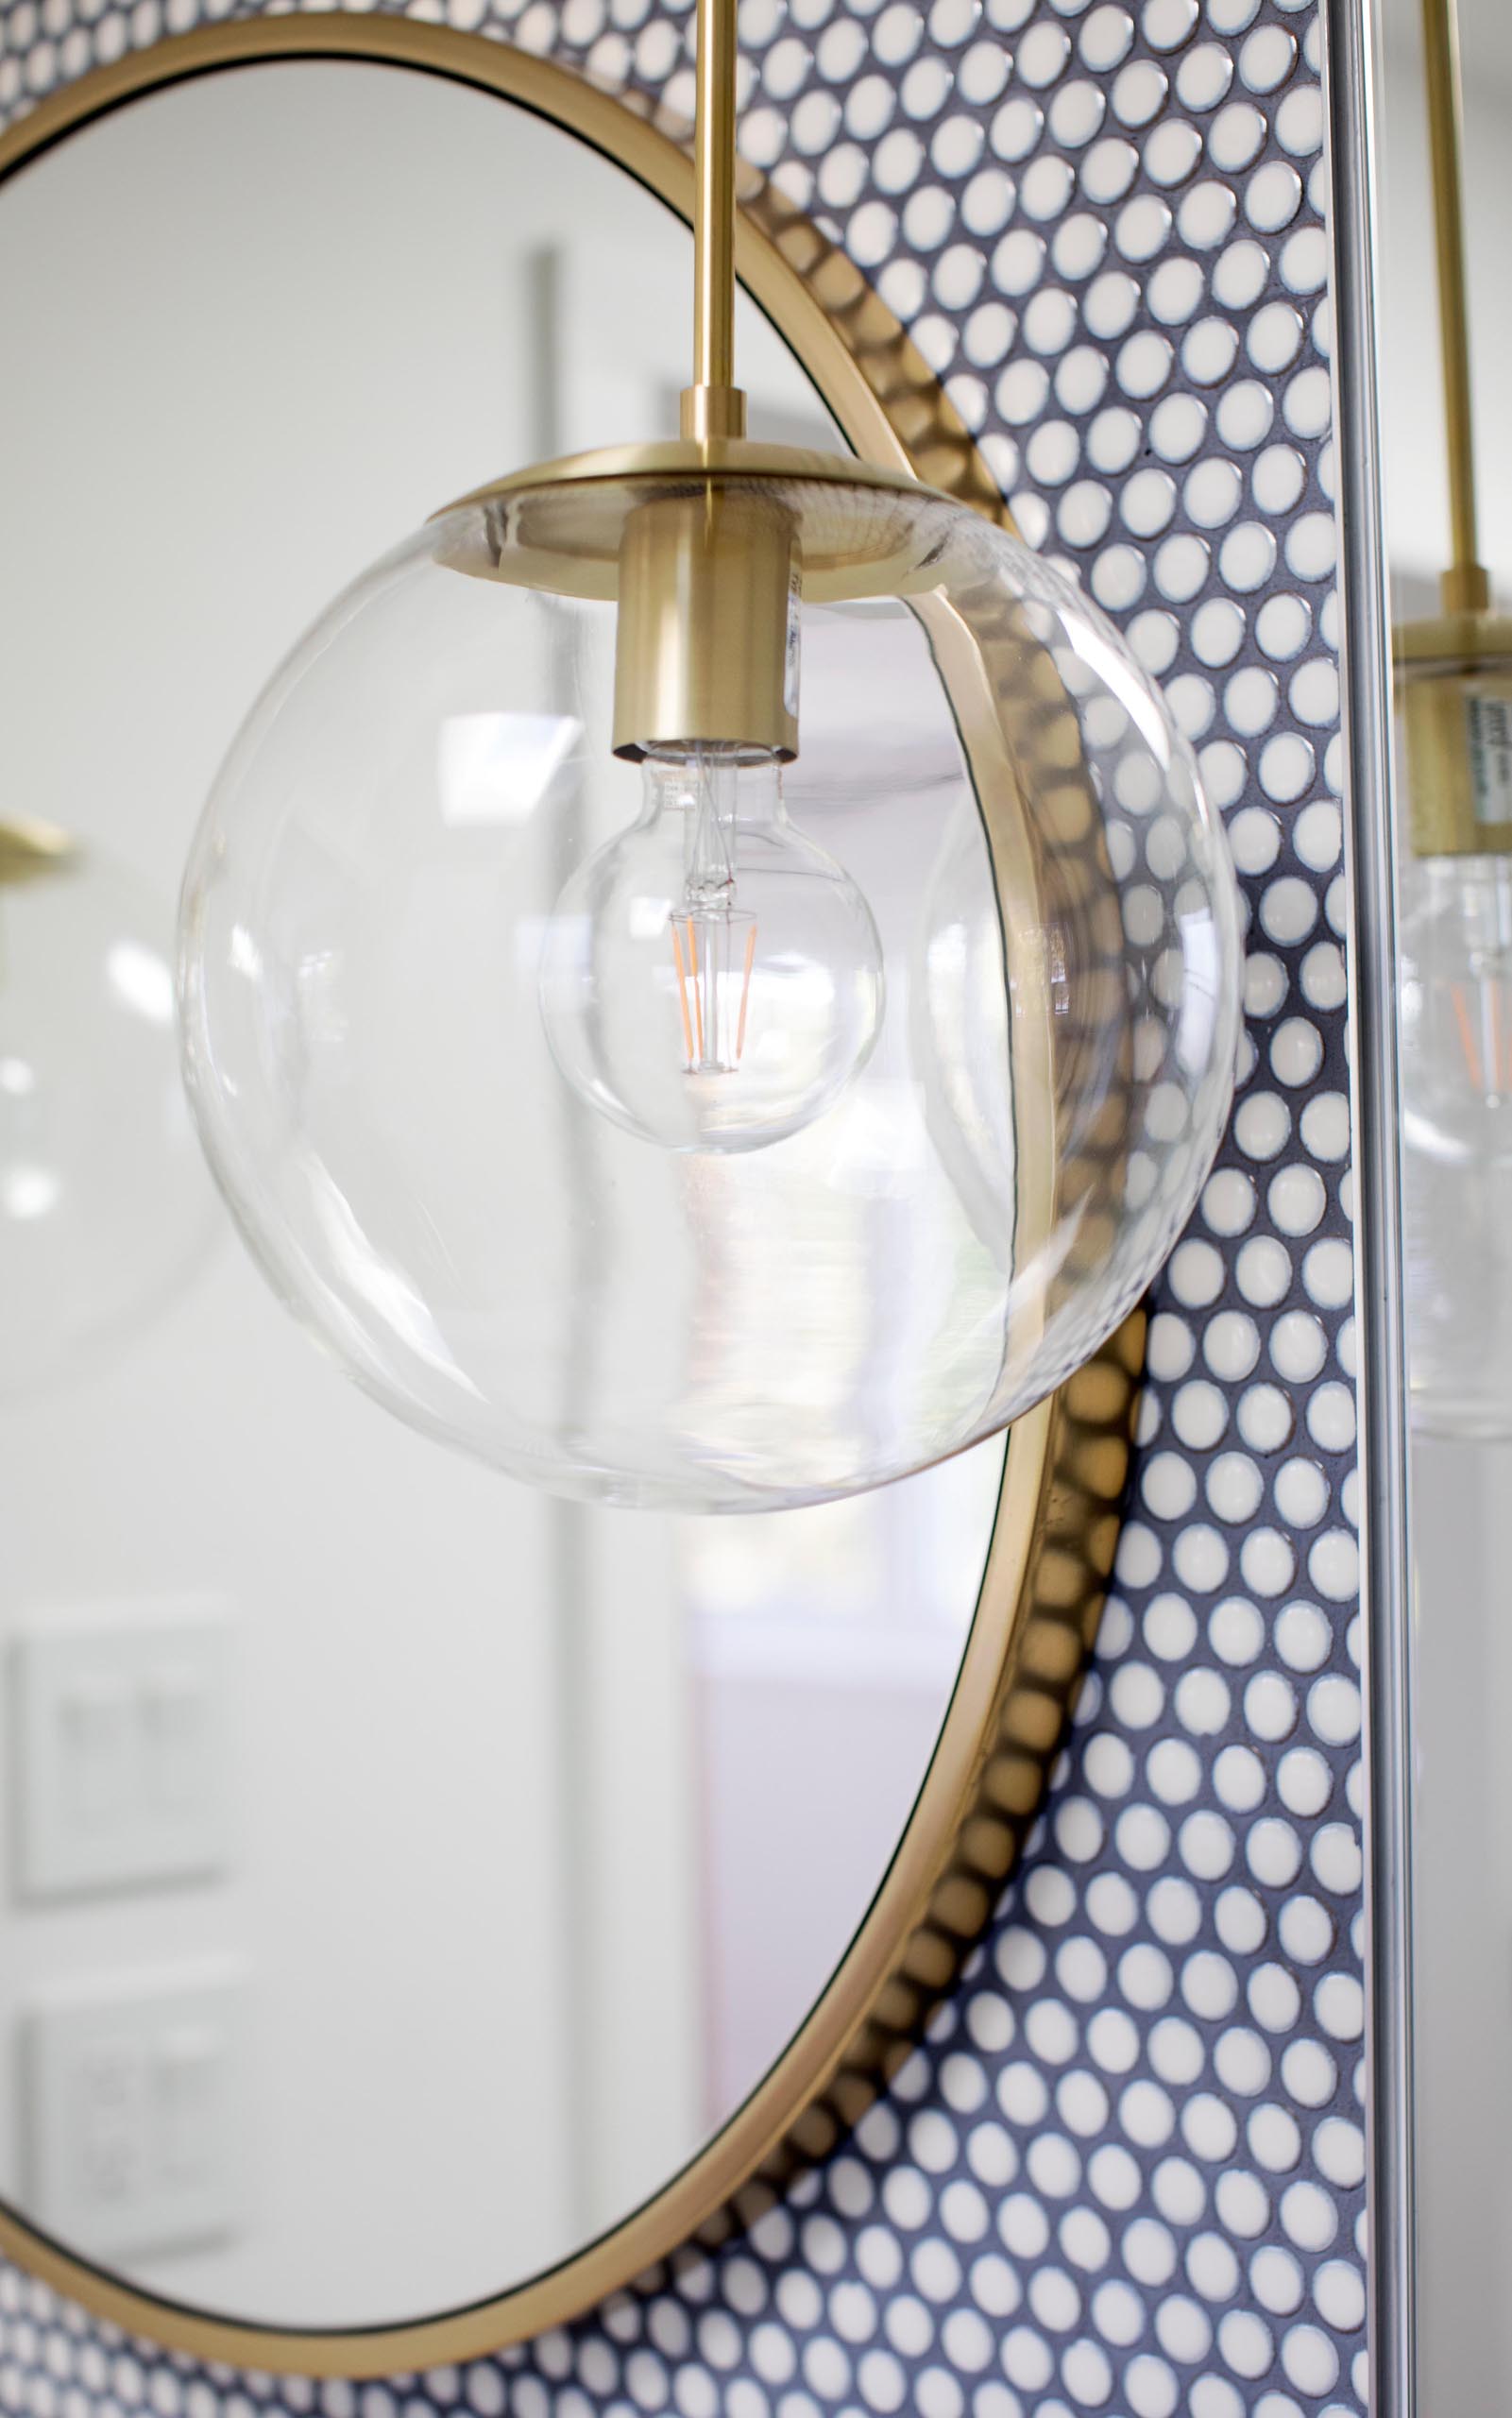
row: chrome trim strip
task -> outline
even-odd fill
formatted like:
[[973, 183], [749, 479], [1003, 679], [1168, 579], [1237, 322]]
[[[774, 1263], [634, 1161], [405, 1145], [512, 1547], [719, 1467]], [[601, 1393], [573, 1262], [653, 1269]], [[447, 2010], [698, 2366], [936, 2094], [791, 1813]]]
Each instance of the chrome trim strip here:
[[1416, 2404], [1410, 1820], [1410, 1576], [1406, 1394], [1399, 1152], [1396, 906], [1392, 825], [1390, 624], [1381, 481], [1375, 281], [1376, 0], [1322, 0], [1330, 163], [1340, 564], [1355, 1202], [1356, 1303], [1358, 1312], [1365, 1728], [1366, 1940], [1370, 2400], [1371, 2418], [1412, 2418]]

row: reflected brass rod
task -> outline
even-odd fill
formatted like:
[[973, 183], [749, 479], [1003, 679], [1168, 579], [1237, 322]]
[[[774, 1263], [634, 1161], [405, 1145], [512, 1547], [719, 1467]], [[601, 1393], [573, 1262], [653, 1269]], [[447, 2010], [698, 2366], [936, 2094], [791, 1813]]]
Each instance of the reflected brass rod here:
[[1422, 0], [1422, 8], [1452, 538], [1452, 563], [1440, 581], [1445, 613], [1486, 611], [1489, 604], [1489, 581], [1478, 554], [1469, 328], [1462, 191], [1462, 93], [1457, 0]]
[[734, 262], [738, 34], [738, 0], [697, 0], [694, 260], [694, 383], [683, 398], [683, 434], [697, 437], [739, 435], [744, 433], [744, 401], [734, 383]]

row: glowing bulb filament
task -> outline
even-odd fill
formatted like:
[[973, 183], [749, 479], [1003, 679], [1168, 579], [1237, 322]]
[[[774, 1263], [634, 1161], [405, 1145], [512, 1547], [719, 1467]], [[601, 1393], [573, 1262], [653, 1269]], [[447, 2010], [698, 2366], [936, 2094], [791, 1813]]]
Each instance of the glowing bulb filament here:
[[744, 1047], [756, 944], [756, 928], [754, 921], [747, 932], [745, 949], [743, 977], [736, 1045], [737, 1062], [742, 1056]]
[[1512, 1061], [1504, 1046], [1504, 1002], [1503, 982], [1482, 979], [1475, 981], [1477, 1016], [1472, 1013], [1469, 984], [1459, 979], [1451, 984], [1450, 992], [1460, 1047], [1470, 1083], [1490, 1104], [1499, 1101], [1512, 1081]]
[[756, 918], [727, 907], [687, 907], [670, 922], [688, 1074], [731, 1074], [737, 1071], [745, 1047], [756, 937]]
[[691, 1067], [695, 1060], [695, 1048], [692, 1026], [689, 1017], [688, 980], [678, 922], [674, 916], [671, 925], [676, 968], [680, 1006], [688, 1064]]

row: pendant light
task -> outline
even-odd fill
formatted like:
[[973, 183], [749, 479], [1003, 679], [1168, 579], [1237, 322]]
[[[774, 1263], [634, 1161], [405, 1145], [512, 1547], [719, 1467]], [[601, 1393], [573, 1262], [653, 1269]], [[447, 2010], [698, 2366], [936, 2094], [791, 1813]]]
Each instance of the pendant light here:
[[207, 1250], [220, 1219], [183, 1098], [175, 1031], [173, 973], [153, 899], [133, 877], [53, 825], [27, 816], [0, 820], [0, 1399], [32, 1394], [94, 1368], [112, 1348], [171, 1302]]
[[1397, 631], [1395, 647], [1407, 813], [1401, 931], [1402, 1058], [1404, 1216], [1407, 1259], [1409, 1377], [1414, 1422], [1429, 1432], [1485, 1438], [1512, 1435], [1512, 622], [1495, 614], [1478, 541], [1462, 200], [1461, 84], [1455, 0], [1423, 0], [1423, 21], [1453, 555], [1441, 580], [1441, 615]]
[[448, 506], [341, 596], [286, 661], [237, 740], [207, 807], [183, 886], [180, 981], [186, 1076], [210, 1159], [245, 1235], [279, 1293], [346, 1371], [413, 1425], [555, 1491], [609, 1502], [728, 1511], [822, 1501], [903, 1475], [1002, 1427], [1084, 1362], [1139, 1299], [1190, 1212], [1227, 1116], [1237, 1040], [1239, 925], [1231, 866], [1188, 750], [1151, 684], [1081, 590], [1001, 527], [900, 472], [751, 439], [733, 376], [736, 0], [699, 0], [694, 369], [678, 436], [528, 468]]

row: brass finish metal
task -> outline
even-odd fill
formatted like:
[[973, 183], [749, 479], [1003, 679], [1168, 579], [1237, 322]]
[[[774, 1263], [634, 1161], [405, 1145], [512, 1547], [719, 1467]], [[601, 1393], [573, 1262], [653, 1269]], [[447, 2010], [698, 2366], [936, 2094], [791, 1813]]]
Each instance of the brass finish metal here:
[[1422, 0], [1422, 10], [1452, 536], [1452, 564], [1440, 579], [1445, 615], [1485, 612], [1490, 604], [1489, 581], [1478, 556], [1472, 410], [1462, 197], [1462, 91], [1456, 0]]
[[1453, 669], [1469, 673], [1512, 656], [1512, 618], [1487, 613], [1464, 613], [1402, 625], [1393, 633], [1393, 659], [1398, 670]]
[[821, 604], [872, 595], [926, 592], [940, 583], [932, 553], [954, 510], [951, 499], [905, 473], [837, 456], [737, 439], [674, 440], [611, 448], [527, 468], [462, 498], [433, 517], [438, 522], [466, 512], [480, 515], [439, 542], [437, 560], [469, 574], [607, 603], [618, 600], [620, 555], [630, 517], [655, 500], [743, 493], [753, 501], [780, 501], [791, 518], [805, 596]]
[[1512, 817], [1496, 811], [1507, 795], [1505, 734], [1512, 707], [1512, 625], [1492, 614], [1488, 574], [1479, 559], [1462, 181], [1462, 94], [1456, 0], [1421, 0], [1453, 558], [1440, 578], [1442, 616], [1402, 628], [1393, 635], [1397, 694], [1402, 712], [1409, 845], [1418, 857], [1512, 852]]
[[619, 557], [614, 748], [620, 756], [638, 757], [650, 747], [704, 744], [774, 752], [787, 760], [797, 753], [797, 615], [800, 581], [793, 519], [781, 504], [753, 487], [711, 483], [689, 494], [661, 496], [639, 504], [626, 519]]
[[666, 439], [613, 446], [529, 467], [490, 483], [440, 508], [433, 519], [466, 507], [570, 485], [595, 485], [637, 479], [663, 483], [716, 477], [825, 483], [840, 481], [854, 486], [910, 497], [918, 493], [921, 482], [908, 468], [748, 439], [716, 437]]
[[1491, 600], [1489, 573], [1478, 560], [1463, 564], [1453, 563], [1439, 574], [1440, 598], [1444, 614], [1450, 617], [1489, 611]]
[[[614, 749], [620, 756], [639, 757], [650, 747], [703, 745], [768, 751], [790, 760], [797, 752], [798, 611], [801, 579], [792, 518], [775, 502], [726, 483], [643, 502], [627, 518], [619, 556]], [[697, 0], [696, 53], [693, 383], [680, 397], [680, 437], [697, 447], [745, 438], [747, 400], [734, 382], [738, 0]]]
[[[712, 2245], [768, 2208], [795, 2164], [829, 2150], [910, 2053], [928, 2009], [954, 1984], [1030, 1829], [1079, 1686], [1114, 1556], [1145, 1340], [1141, 1312], [1058, 1395], [1014, 1424], [983, 1587], [948, 1711], [907, 1830], [857, 1936], [802, 2028], [748, 2101], [688, 2167], [625, 2222], [553, 2271], [466, 2311], [361, 2331], [292, 2330], [229, 2321], [165, 2302], [90, 2264], [0, 2207], [0, 2251], [104, 2320], [202, 2358], [309, 2375], [378, 2375], [466, 2360], [573, 2318], [690, 2240]], [[620, 99], [525, 51], [403, 16], [331, 10], [225, 22], [136, 51], [55, 93], [0, 137], [0, 179], [104, 112], [178, 79], [271, 59], [349, 57], [438, 73], [530, 109], [606, 155], [690, 221], [695, 187], [683, 129], [638, 94]], [[1011, 527], [997, 484], [931, 371], [860, 272], [783, 196], [737, 163], [736, 272], [799, 359], [861, 461], [844, 467], [885, 513], [888, 495], [921, 481]], [[1022, 1213], [1037, 1225], [1054, 1212], [1055, 1106], [1065, 1044], [1029, 1000], [1040, 1024], [1015, 1037], [1015, 1062], [1034, 1068], [1032, 1126], [1021, 1135], [1020, 1166], [1040, 1172]], [[1013, 826], [1005, 790], [989, 834], [1004, 897], [1035, 899], [1045, 877], [1045, 851]], [[1088, 843], [1081, 776], [1071, 750], [1051, 851], [1070, 870]], [[536, 509], [540, 473], [483, 492], [485, 521]], [[729, 443], [711, 402], [697, 468], [706, 478]], [[1047, 700], [1026, 691], [1021, 745], [1032, 764]], [[1005, 631], [1004, 678], [1029, 679], [1035, 661]], [[953, 640], [947, 616], [931, 636], [944, 660]], [[634, 451], [639, 468], [659, 475], [655, 448]], [[969, 757], [977, 742], [968, 714], [961, 730]], [[632, 475], [623, 456], [603, 481]]]
[[694, 385], [717, 391], [734, 388], [734, 260], [738, 0], [697, 0], [694, 249], [695, 256]]
[[680, 400], [680, 434], [684, 438], [699, 442], [746, 436], [746, 397], [739, 388], [696, 384], [683, 391]]
[[80, 853], [77, 843], [62, 828], [32, 817], [8, 817], [0, 822], [0, 888], [57, 875], [76, 865]]
[[734, 382], [734, 341], [738, 0], [697, 0], [696, 47], [693, 383], [681, 398], [681, 434], [689, 439], [744, 436], [747, 400]]
[[1405, 626], [1395, 634], [1396, 684], [1401, 713], [1411, 847], [1418, 856], [1512, 853], [1512, 816], [1496, 812], [1512, 792], [1512, 621], [1486, 613], [1455, 615]]

